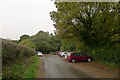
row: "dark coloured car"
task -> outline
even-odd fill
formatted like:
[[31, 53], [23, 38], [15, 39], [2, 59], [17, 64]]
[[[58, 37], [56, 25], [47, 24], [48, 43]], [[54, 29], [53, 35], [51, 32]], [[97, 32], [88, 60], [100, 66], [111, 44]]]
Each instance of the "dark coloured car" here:
[[71, 52], [73, 53], [68, 53], [67, 58], [67, 60], [74, 63], [74, 62], [79, 61], [86, 61], [90, 62], [93, 58], [84, 54], [75, 52]]

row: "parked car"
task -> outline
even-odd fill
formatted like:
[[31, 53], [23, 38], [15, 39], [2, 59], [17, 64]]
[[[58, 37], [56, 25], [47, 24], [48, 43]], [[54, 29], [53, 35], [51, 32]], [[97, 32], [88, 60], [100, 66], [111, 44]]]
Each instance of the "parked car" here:
[[62, 57], [68, 54], [66, 53], [68, 52], [61, 52], [60, 56]]
[[56, 54], [58, 55], [61, 54], [59, 53], [63, 51], [57, 51]]
[[60, 57], [63, 51], [59, 51], [58, 54]]
[[66, 60], [68, 54], [73, 52], [66, 52], [68, 53], [64, 56]]
[[56, 52], [50, 52], [50, 54], [56, 55]]
[[71, 52], [73, 53], [68, 53], [67, 58], [67, 60], [74, 63], [74, 62], [79, 61], [86, 61], [90, 62], [93, 58], [84, 54], [75, 52]]
[[56, 52], [52, 52], [53, 55], [56, 55]]
[[43, 56], [42, 52], [38, 51], [37, 50], [37, 54], [40, 58], [41, 57]]

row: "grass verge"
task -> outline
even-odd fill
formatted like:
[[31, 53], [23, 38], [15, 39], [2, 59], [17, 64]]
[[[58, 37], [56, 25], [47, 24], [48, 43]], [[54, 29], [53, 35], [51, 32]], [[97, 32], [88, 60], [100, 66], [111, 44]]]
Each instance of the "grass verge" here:
[[39, 68], [40, 61], [38, 57], [36, 56], [31, 56], [33, 57], [25, 58], [26, 59], [23, 58], [20, 62], [20, 60], [15, 63], [11, 64], [12, 65], [7, 65], [2, 67], [2, 74], [3, 72], [2, 76], [3, 80], [5, 78], [37, 78], [37, 75]]
[[24, 78], [37, 78], [38, 73], [39, 69], [39, 63], [40, 65], [39, 58], [37, 56], [33, 56], [35, 57], [32, 57], [32, 61], [35, 63], [31, 64], [31, 66], [24, 72], [23, 77]]

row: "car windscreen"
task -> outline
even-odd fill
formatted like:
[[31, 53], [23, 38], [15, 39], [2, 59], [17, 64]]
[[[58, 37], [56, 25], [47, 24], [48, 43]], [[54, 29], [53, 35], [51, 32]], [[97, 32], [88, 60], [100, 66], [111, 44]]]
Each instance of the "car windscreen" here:
[[43, 54], [40, 52], [38, 52], [38, 54]]
[[63, 54], [68, 54], [66, 52]]

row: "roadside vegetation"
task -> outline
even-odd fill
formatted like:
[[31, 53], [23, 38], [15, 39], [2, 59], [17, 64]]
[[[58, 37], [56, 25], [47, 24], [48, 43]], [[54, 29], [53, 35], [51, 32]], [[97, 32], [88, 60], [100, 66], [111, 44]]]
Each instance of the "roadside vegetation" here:
[[[31, 63], [30, 67], [28, 67], [22, 75], [23, 78], [37, 78], [38, 76], [38, 72], [40, 65], [39, 66], [40, 62], [40, 59], [36, 56], [32, 56], [29, 60], [28, 62]], [[39, 75], [40, 75], [40, 74], [39, 73]]]
[[26, 46], [22, 46], [7, 40], [4, 40], [3, 38], [2, 43], [2, 79], [11, 78], [37, 78], [37, 74], [39, 67], [39, 62], [40, 62], [38, 57], [34, 54], [36, 54], [36, 51], [33, 49]]
[[116, 66], [119, 64], [120, 60], [120, 25], [120, 12], [119, 10], [120, 6], [120, 2], [112, 3], [108, 2], [104, 3], [95, 3], [97, 2], [91, 3], [82, 3], [72, 2], [74, 3], [67, 2], [63, 3], [59, 2], [55, 2], [55, 5], [57, 9], [57, 11], [54, 11], [50, 12], [51, 20], [53, 20], [54, 24], [54, 26], [56, 29], [56, 37], [57, 35], [61, 42], [61, 51], [68, 51], [79, 52], [83, 52], [91, 56], [96, 60], [98, 60], [104, 63], [104, 62], [108, 62], [105, 64], [109, 64], [108, 63]]

